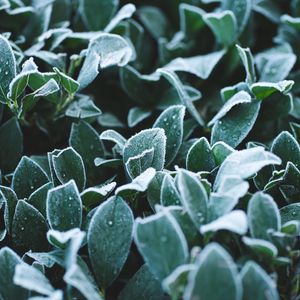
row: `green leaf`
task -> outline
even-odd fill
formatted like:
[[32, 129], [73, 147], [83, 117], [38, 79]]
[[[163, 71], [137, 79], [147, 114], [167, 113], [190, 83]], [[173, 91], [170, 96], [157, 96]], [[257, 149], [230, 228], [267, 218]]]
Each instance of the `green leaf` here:
[[152, 148], [144, 151], [140, 154], [136, 156], [132, 157], [129, 158], [125, 165], [126, 166], [126, 170], [130, 177], [133, 179], [135, 178], [144, 172], [144, 171], [152, 166], [154, 155], [154, 148]]
[[166, 173], [162, 171], [158, 171], [160, 172], [156, 172], [156, 173], [150, 182], [147, 189], [147, 199], [154, 212], [155, 209], [155, 205], [160, 203], [160, 199], [162, 183], [164, 178], [166, 175]]
[[102, 140], [109, 141], [115, 143], [123, 152], [124, 147], [126, 143], [126, 139], [120, 134], [114, 130], [108, 129], [110, 130], [106, 130], [101, 133], [100, 138]]
[[8, 101], [7, 95], [9, 91], [9, 87], [10, 83], [16, 75], [16, 62], [14, 54], [10, 44], [8, 40], [2, 35], [0, 35], [0, 51], [1, 55], [0, 66], [0, 102], [3, 103], [7, 103]]
[[71, 102], [71, 103], [67, 108], [64, 114], [68, 117], [84, 119], [94, 118], [100, 116], [102, 112], [101, 111], [94, 103], [93, 100], [88, 97], [80, 97], [79, 100]]
[[159, 300], [164, 298], [160, 283], [149, 270], [148, 266], [144, 264], [133, 276], [127, 283], [119, 295], [118, 300], [130, 300], [135, 299], [146, 300], [153, 299]]
[[129, 127], [134, 127], [141, 122], [150, 116], [152, 112], [148, 109], [139, 107], [134, 107], [129, 110], [127, 121]]
[[206, 79], [209, 77], [213, 70], [225, 54], [225, 50], [219, 50], [221, 51], [214, 52], [207, 54], [203, 55], [199, 55], [191, 57], [181, 58], [183, 57], [176, 58], [169, 63], [162, 68], [167, 71], [184, 72], [190, 73], [202, 79]]
[[[116, 12], [119, 4], [119, 0], [103, 0], [99, 1], [95, 0], [80, 0], [80, 4], [79, 11], [83, 21], [86, 27], [89, 31], [94, 31], [103, 30], [108, 23]], [[100, 16], [94, 12], [101, 12]]]
[[69, 140], [69, 145], [77, 151], [82, 158], [85, 167], [87, 179], [87, 183], [90, 184], [97, 183], [98, 179], [99, 173], [95, 167], [94, 161], [96, 157], [104, 157], [104, 148], [102, 143], [96, 130], [90, 125], [84, 121], [80, 121], [77, 123], [73, 123], [72, 126], [70, 135]]
[[79, 290], [84, 297], [89, 300], [102, 300], [104, 299], [98, 288], [95, 283], [90, 280], [90, 279], [84, 272], [80, 267], [79, 265], [75, 264], [73, 264], [67, 271], [64, 276], [64, 280], [68, 285], [72, 286], [76, 289]]
[[[215, 243], [211, 243], [202, 250], [196, 262], [196, 269], [191, 271], [187, 287], [186, 287], [183, 299], [187, 300], [190, 299], [208, 299], [213, 300], [226, 298], [227, 299], [241, 299], [242, 289], [240, 278], [238, 274], [237, 268], [231, 256], [219, 245]], [[216, 289], [216, 287], [221, 287], [223, 288]]]
[[164, 176], [161, 187], [160, 198], [160, 202], [163, 206], [180, 205], [181, 201], [180, 197], [175, 185], [173, 178], [168, 174], [165, 176]]
[[88, 207], [96, 204], [103, 201], [112, 191], [116, 186], [116, 182], [113, 182], [99, 186], [93, 187], [91, 187], [85, 190], [80, 194], [82, 201], [83, 205]]
[[237, 204], [240, 198], [244, 196], [247, 192], [249, 188], [249, 183], [238, 176], [230, 175], [231, 176], [226, 176], [222, 179], [217, 191], [210, 194], [209, 209], [209, 219], [214, 220], [219, 217], [231, 211]]
[[79, 83], [72, 78], [67, 75], [59, 70], [58, 68], [52, 68], [59, 77], [60, 83], [68, 93], [72, 95], [75, 94], [79, 87]]
[[145, 171], [135, 178], [134, 178], [132, 182], [118, 187], [115, 192], [115, 194], [123, 197], [127, 199], [128, 198], [133, 195], [139, 192], [145, 192], [147, 189], [150, 183], [154, 177], [156, 172], [154, 168], [149, 168], [145, 170]]
[[75, 182], [79, 189], [79, 190], [83, 190], [85, 186], [86, 182], [86, 175], [83, 161], [81, 157], [72, 147], [69, 147], [60, 151], [57, 155], [53, 155], [52, 158], [53, 166], [57, 177], [62, 184], [69, 182], [69, 180], [74, 179]]
[[130, 158], [142, 154], [146, 150], [153, 148], [154, 150], [153, 158], [151, 166], [152, 167], [159, 171], [163, 169], [165, 161], [166, 149], [166, 137], [163, 129], [158, 128], [149, 129], [143, 130], [138, 133], [130, 138], [125, 144], [123, 154], [123, 160], [126, 164]]
[[204, 171], [212, 171], [215, 166], [215, 161], [213, 153], [209, 143], [205, 137], [202, 137], [192, 145], [187, 154], [186, 163], [186, 168], [191, 171], [195, 172]]
[[99, 72], [98, 69], [102, 69], [113, 65], [122, 66], [126, 65], [131, 59], [133, 55], [133, 51], [131, 46], [125, 39], [118, 35], [105, 33], [101, 33], [95, 39], [91, 39], [82, 68], [81, 69], [77, 80], [80, 85], [80, 89], [87, 87], [97, 76]]
[[230, 100], [227, 100], [223, 106], [214, 117], [208, 124], [208, 126], [214, 125], [217, 121], [223, 118], [234, 106], [244, 103], [250, 103], [251, 101], [251, 97], [248, 93], [244, 91], [240, 91], [229, 99]]
[[131, 210], [121, 197], [112, 197], [99, 206], [92, 218], [89, 228], [87, 237], [88, 241], [88, 247], [93, 269], [96, 275], [98, 282], [101, 287], [106, 288], [113, 282], [120, 272], [127, 258], [132, 240], [133, 216]]
[[224, 10], [229, 10], [233, 12], [236, 18], [237, 28], [238, 33], [242, 33], [249, 19], [252, 7], [252, 1], [250, 0], [237, 0], [239, 1], [233, 0], [226, 0], [222, 2], [221, 8]]
[[0, 140], [1, 144], [0, 151], [0, 168], [3, 173], [7, 174], [13, 171], [21, 157], [23, 150], [23, 135], [18, 122], [16, 118], [11, 118], [0, 127]]
[[242, 239], [245, 244], [246, 245], [256, 254], [265, 258], [272, 259], [278, 255], [278, 251], [276, 247], [270, 242], [265, 240], [251, 238], [244, 236]]
[[258, 100], [262, 100], [272, 95], [273, 93], [278, 92], [283, 94], [287, 94], [290, 91], [294, 84], [294, 81], [290, 80], [283, 80], [285, 81], [280, 81], [276, 83], [266, 82], [260, 82], [252, 84], [250, 88], [252, 92]]
[[15, 210], [12, 226], [12, 236], [13, 244], [18, 248], [24, 250], [42, 251], [47, 249], [46, 235], [48, 228], [46, 221], [42, 214], [34, 207], [23, 200], [19, 200]]
[[185, 36], [189, 38], [193, 38], [198, 31], [202, 28], [203, 28], [205, 24], [203, 20], [203, 16], [206, 12], [200, 8], [196, 6], [190, 5], [186, 3], [180, 3], [179, 6], [180, 25], [180, 29], [184, 34]]
[[235, 210], [207, 224], [201, 226], [199, 231], [203, 234], [210, 232], [215, 232], [221, 230], [226, 230], [242, 235], [246, 234], [248, 229], [247, 218], [246, 214], [241, 210]]
[[254, 148], [238, 151], [236, 151], [229, 155], [222, 164], [217, 174], [214, 185], [214, 189], [217, 189], [221, 182], [222, 178], [233, 175], [233, 176], [237, 176], [243, 179], [249, 178], [265, 166], [274, 164], [275, 165], [281, 164], [281, 160], [275, 155], [269, 152], [265, 151], [263, 147], [254, 147]]
[[184, 170], [180, 170], [178, 174], [178, 179], [177, 186], [180, 193], [181, 199], [182, 204], [187, 211], [192, 220], [197, 228], [199, 229], [201, 225], [205, 223], [207, 219], [207, 215], [208, 197], [205, 189], [203, 185], [200, 181], [194, 174]]
[[281, 223], [284, 224], [287, 222], [295, 220], [300, 222], [300, 204], [298, 203], [294, 203], [283, 207], [280, 209]]
[[254, 100], [249, 103], [242, 103], [235, 106], [220, 120], [214, 124], [212, 131], [211, 140], [211, 145], [219, 141], [222, 141], [226, 143], [230, 146], [234, 148], [240, 144], [246, 137], [253, 127], [257, 118], [260, 108], [260, 102]]
[[[188, 254], [187, 244], [184, 236], [178, 224], [172, 215], [167, 211], [164, 210], [154, 215], [143, 219], [137, 218], [135, 223], [134, 236], [135, 242], [147, 265], [152, 273], [161, 280], [168, 276], [176, 267], [186, 262]], [[162, 265], [162, 257], [164, 262]]]
[[237, 20], [233, 12], [229, 10], [227, 10], [222, 12], [216, 13], [208, 13], [203, 16], [203, 18], [206, 24], [210, 27], [214, 34], [218, 42], [225, 46], [226, 47], [231, 45], [235, 40], [237, 36], [237, 31], [238, 29], [237, 24]]
[[253, 195], [249, 202], [247, 212], [249, 225], [251, 236], [255, 238], [268, 240], [270, 239], [268, 231], [271, 230], [278, 231], [281, 226], [281, 222], [280, 218], [279, 211], [276, 204], [270, 195], [261, 192], [257, 192], [257, 193]]
[[54, 289], [49, 281], [43, 273], [34, 267], [28, 265], [24, 263], [21, 263], [16, 266], [14, 275], [13, 280], [15, 284], [24, 288], [38, 293], [43, 295], [50, 296], [54, 291]]
[[243, 288], [243, 299], [248, 300], [252, 299], [263, 300], [271, 299], [278, 300], [279, 298], [278, 292], [277, 292], [275, 283], [273, 281], [269, 276], [259, 265], [252, 261], [246, 263], [241, 271], [241, 277]]
[[10, 234], [16, 206], [18, 201], [17, 196], [13, 190], [7, 187], [1, 186], [0, 187], [0, 195], [2, 199], [2, 196], [5, 200], [4, 219], [5, 227], [8, 233]]
[[[256, 78], [255, 67], [253, 57], [250, 49], [248, 48], [243, 48], [238, 45], [236, 45], [238, 52], [244, 66], [246, 73], [246, 82], [250, 85], [256, 82]], [[248, 2], [249, 4], [249, 1], [239, 1], [242, 2]], [[235, 1], [229, 1], [233, 3]]]
[[233, 152], [234, 152], [234, 149], [225, 143], [221, 141], [216, 143], [212, 146], [212, 150], [216, 164], [217, 166], [221, 165], [226, 158]]
[[300, 167], [300, 148], [298, 143], [295, 139], [290, 133], [286, 131], [282, 131], [274, 140], [272, 144], [271, 150], [273, 153], [281, 158], [283, 166], [285, 166], [288, 162], [292, 162], [296, 167]]
[[76, 185], [74, 180], [70, 180], [69, 182], [65, 184], [49, 190], [47, 197], [47, 219], [52, 229], [63, 231], [66, 231], [73, 228], [78, 227], [80, 228], [82, 219], [82, 205], [79, 193]]
[[185, 113], [185, 107], [181, 105], [171, 106], [167, 109], [161, 113], [161, 114], [154, 123], [153, 128], [163, 128], [166, 136], [166, 165], [170, 164], [174, 159], [177, 154], [182, 142], [183, 134], [183, 121]]
[[28, 299], [27, 291], [20, 287], [15, 285], [13, 281], [13, 277], [15, 272], [15, 268], [18, 264], [22, 263], [21, 259], [18, 256], [14, 251], [7, 247], [3, 247], [0, 251], [0, 294], [2, 299], [7, 299], [11, 300], [14, 299], [19, 300]]
[[110, 21], [103, 31], [108, 32], [109, 32], [113, 30], [119, 23], [125, 19], [129, 18], [135, 13], [136, 9], [135, 5], [134, 5], [130, 3], [128, 4], [126, 4], [122, 7], [120, 9], [116, 14]]
[[23, 156], [18, 165], [14, 173], [12, 181], [12, 188], [16, 193], [19, 198], [29, 198], [30, 194], [40, 187], [45, 184], [49, 181], [46, 173], [42, 170], [40, 166], [31, 159], [26, 156]]

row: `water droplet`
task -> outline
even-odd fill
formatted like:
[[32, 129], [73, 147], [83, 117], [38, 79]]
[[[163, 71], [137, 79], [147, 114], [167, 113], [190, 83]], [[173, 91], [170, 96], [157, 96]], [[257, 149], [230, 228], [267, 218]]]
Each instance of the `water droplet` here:
[[293, 216], [296, 216], [297, 214], [294, 210], [292, 213]]
[[6, 61], [6, 65], [10, 64], [8, 63], [10, 62]]
[[167, 122], [167, 118], [166, 117], [162, 120], [165, 122]]
[[69, 200], [73, 200], [73, 199], [70, 195], [68, 198]]
[[110, 221], [108, 221], [108, 225], [111, 226], [113, 225], [113, 223], [110, 219]]
[[164, 236], [162, 236], [161, 239], [162, 242], [167, 242], [167, 238]]
[[5, 75], [8, 75], [8, 71], [7, 72], [6, 70]]
[[173, 121], [176, 117], [176, 115], [173, 115], [172, 117]]
[[30, 189], [33, 190], [34, 188], [33, 184], [32, 186], [31, 184]]

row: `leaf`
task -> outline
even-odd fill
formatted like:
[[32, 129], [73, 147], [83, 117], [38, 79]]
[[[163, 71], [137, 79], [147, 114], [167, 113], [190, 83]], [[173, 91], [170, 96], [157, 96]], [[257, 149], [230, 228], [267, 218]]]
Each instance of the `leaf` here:
[[[236, 45], [238, 52], [244, 66], [246, 73], [246, 82], [250, 85], [256, 82], [256, 78], [255, 67], [253, 57], [250, 49], [248, 48], [243, 48], [238, 45]], [[232, 1], [231, 1], [232, 3], [234, 2]], [[245, 1], [248, 2], [250, 1]]]
[[226, 47], [231, 45], [235, 40], [237, 35], [237, 20], [233, 12], [229, 10], [227, 10], [222, 12], [216, 13], [208, 13], [203, 16], [203, 18], [206, 24], [210, 27], [214, 34], [218, 42], [220, 43]]
[[154, 123], [153, 128], [163, 128], [166, 136], [166, 165], [170, 164], [174, 159], [177, 154], [182, 142], [183, 134], [183, 121], [185, 113], [185, 107], [181, 105], [171, 106], [167, 109], [161, 113], [161, 114]]
[[227, 1], [222, 1], [222, 6], [220, 7], [224, 10], [231, 10], [234, 14], [236, 18], [237, 27], [238, 33], [242, 33], [245, 28], [248, 22], [250, 15], [252, 7], [252, 3], [251, 0], [237, 0], [239, 1], [233, 0], [225, 0]]
[[126, 170], [130, 177], [133, 179], [141, 174], [147, 169], [152, 166], [154, 154], [154, 148], [151, 148], [151, 149], [143, 151], [142, 153], [136, 156], [132, 157], [129, 158], [125, 165], [126, 166]]
[[207, 213], [208, 199], [206, 191], [203, 185], [197, 177], [185, 170], [180, 170], [178, 174], [178, 179], [177, 186], [180, 193], [181, 199], [182, 204], [187, 211], [190, 217], [194, 223], [197, 228], [201, 228], [199, 227], [206, 222], [207, 218]]
[[214, 117], [208, 124], [208, 126], [214, 125], [217, 121], [223, 118], [234, 106], [244, 103], [250, 103], [251, 101], [251, 97], [248, 93], [244, 91], [240, 91], [229, 99], [230, 100], [227, 100], [223, 106]]
[[277, 248], [270, 242], [265, 240], [251, 238], [244, 236], [242, 239], [245, 244], [251, 249], [253, 250], [253, 252], [265, 258], [273, 259], [273, 258], [277, 256], [278, 252]]
[[86, 299], [91, 300], [100, 300], [104, 299], [94, 282], [91, 282], [89, 278], [77, 264], [73, 264], [67, 271], [64, 276], [64, 281], [69, 285], [80, 291], [82, 295], [84, 295]]
[[18, 255], [14, 251], [7, 247], [0, 248], [0, 294], [3, 299], [9, 299], [24, 300], [28, 298], [27, 291], [20, 287], [15, 285], [13, 281], [13, 277], [15, 272], [15, 267], [22, 262]]
[[[231, 256], [219, 245], [215, 243], [212, 243], [207, 246], [201, 252], [196, 262], [196, 269], [191, 271], [183, 299], [187, 300], [190, 299], [209, 299], [213, 300], [218, 299], [223, 299], [225, 294], [227, 299], [241, 299], [242, 291], [241, 281], [238, 275], [237, 268]], [[216, 289], [216, 287], [222, 287], [222, 289]]]
[[233, 175], [234, 176], [227, 176], [222, 179], [217, 191], [210, 194], [209, 209], [209, 218], [211, 221], [225, 214], [230, 212], [238, 203], [239, 199], [244, 196], [247, 192], [249, 188], [249, 183], [241, 178]]
[[124, 148], [123, 155], [123, 159], [124, 163], [128, 162], [129, 158], [139, 155], [144, 151], [153, 148], [154, 150], [153, 158], [151, 166], [152, 167], [159, 171], [163, 169], [165, 161], [166, 149], [166, 137], [163, 129], [157, 128], [148, 129], [141, 131], [126, 141]]
[[101, 33], [95, 38], [91, 40], [88, 48], [85, 60], [81, 69], [77, 80], [80, 85], [80, 89], [87, 87], [97, 76], [99, 72], [98, 68], [102, 69], [113, 65], [122, 66], [126, 65], [131, 59], [133, 55], [133, 51], [131, 46], [125, 39], [118, 35], [105, 33]]
[[283, 80], [285, 81], [280, 81], [276, 83], [264, 82], [260, 82], [252, 84], [250, 88], [252, 92], [258, 100], [262, 100], [268, 97], [274, 93], [277, 92], [281, 93], [286, 94], [290, 91], [294, 84], [294, 81], [290, 80]]
[[38, 293], [41, 294], [49, 296], [54, 292], [54, 289], [49, 281], [43, 273], [32, 266], [30, 266], [24, 263], [21, 263], [16, 266], [14, 275], [13, 280], [15, 284], [24, 288]]
[[163, 67], [163, 70], [169, 71], [182, 72], [187, 72], [192, 74], [202, 79], [206, 79], [209, 77], [213, 70], [225, 54], [226, 53], [222, 50], [210, 53], [205, 55], [201, 55], [190, 57], [183, 58], [181, 57], [176, 58], [169, 63]]
[[109, 141], [115, 143], [123, 152], [124, 147], [126, 143], [126, 139], [120, 134], [114, 130], [108, 129], [110, 130], [106, 130], [101, 133], [100, 138], [102, 140]]
[[281, 223], [284, 224], [287, 222], [295, 220], [298, 221], [300, 221], [300, 204], [298, 203], [294, 203], [283, 207], [280, 209]]
[[131, 210], [121, 197], [112, 197], [99, 206], [92, 218], [89, 228], [87, 237], [88, 241], [88, 248], [94, 272], [101, 287], [106, 288], [113, 282], [120, 272], [127, 258], [131, 244], [132, 239], [133, 217]]
[[215, 161], [218, 166], [222, 164], [225, 159], [233, 152], [235, 151], [234, 149], [225, 143], [221, 141], [219, 141], [212, 146], [212, 150], [214, 157]]
[[0, 139], [1, 143], [0, 154], [0, 168], [3, 173], [7, 174], [13, 171], [16, 166], [22, 155], [23, 149], [23, 135], [18, 122], [16, 118], [11, 118], [0, 127]]
[[76, 185], [73, 179], [69, 181], [69, 182], [65, 184], [52, 189], [48, 191], [47, 200], [47, 219], [49, 223], [51, 228], [57, 230], [62, 231], [66, 231], [73, 228], [78, 227], [80, 228], [82, 219], [82, 205], [79, 193]]
[[139, 192], [145, 192], [147, 189], [150, 183], [154, 177], [156, 172], [154, 168], [148, 168], [142, 173], [138, 176], [130, 183], [120, 186], [116, 189], [115, 194], [126, 198], [130, 196]]
[[208, 232], [215, 232], [221, 230], [226, 230], [242, 235], [246, 234], [248, 229], [247, 218], [246, 214], [241, 210], [235, 210], [207, 224], [201, 226], [199, 231], [203, 234], [204, 234]]
[[279, 297], [276, 287], [275, 283], [273, 281], [269, 276], [259, 265], [252, 261], [246, 263], [241, 272], [241, 277], [243, 288], [243, 299], [247, 300], [254, 299], [263, 300], [272, 299], [276, 300], [280, 298]]
[[105, 184], [98, 187], [91, 187], [85, 190], [80, 194], [82, 201], [83, 205], [88, 207], [100, 202], [102, 202], [112, 191], [116, 186], [116, 182], [110, 182], [112, 183]]
[[189, 38], [193, 38], [198, 31], [202, 28], [203, 28], [205, 24], [203, 20], [203, 16], [206, 12], [200, 8], [196, 6], [190, 5], [186, 3], [180, 3], [179, 6], [180, 25], [180, 29], [184, 34], [185, 36]]
[[272, 197], [267, 194], [260, 192], [255, 193], [249, 201], [247, 213], [249, 225], [251, 236], [255, 238], [268, 240], [270, 239], [268, 231], [272, 230], [277, 231], [281, 228], [281, 222], [278, 208]]
[[79, 87], [79, 83], [72, 78], [67, 75], [59, 70], [58, 68], [52, 68], [59, 77], [60, 81], [60, 83], [68, 93], [72, 95], [75, 94]]
[[48, 178], [45, 172], [41, 169], [39, 165], [32, 160], [26, 156], [23, 156], [18, 165], [14, 173], [12, 181], [12, 188], [16, 193], [19, 198], [29, 198], [30, 194], [40, 187], [48, 182]]
[[84, 119], [94, 118], [100, 116], [102, 112], [101, 111], [94, 103], [93, 100], [88, 97], [80, 97], [79, 100], [71, 102], [71, 103], [67, 108], [64, 114], [68, 117]]
[[[188, 254], [187, 244], [184, 236], [178, 224], [172, 215], [166, 211], [162, 211], [144, 219], [137, 218], [135, 222], [134, 233], [134, 239], [139, 251], [143, 257], [146, 264], [154, 275], [161, 280], [168, 276], [176, 267], [186, 262]], [[164, 264], [161, 263], [163, 257]]]
[[102, 143], [96, 130], [90, 125], [82, 120], [77, 123], [73, 123], [72, 126], [70, 135], [69, 140], [69, 145], [77, 151], [82, 158], [86, 172], [87, 182], [89, 184], [97, 182], [99, 173], [95, 168], [94, 161], [96, 157], [104, 157], [104, 147]]
[[215, 161], [213, 153], [209, 143], [205, 137], [202, 137], [194, 143], [187, 153], [186, 164], [186, 168], [191, 171], [195, 172], [204, 171], [212, 171], [215, 166]]
[[234, 148], [240, 144], [246, 137], [253, 127], [257, 118], [260, 108], [260, 102], [256, 101], [252, 101], [251, 103], [242, 103], [233, 107], [223, 118], [214, 124], [212, 131], [211, 140], [211, 145], [219, 141], [222, 141], [226, 143], [230, 146]]
[[125, 4], [110, 21], [103, 31], [108, 32], [109, 32], [113, 30], [122, 20], [129, 18], [135, 13], [136, 9], [135, 5], [134, 5], [130, 3], [129, 4]]
[[74, 179], [75, 182], [79, 189], [79, 190], [83, 190], [85, 186], [86, 182], [86, 175], [83, 161], [80, 155], [73, 149], [73, 148], [69, 147], [63, 150], [62, 150], [57, 154], [52, 156], [52, 160], [55, 173], [57, 177], [62, 184], [69, 182], [69, 180]]
[[214, 189], [217, 189], [220, 184], [222, 178], [226, 177], [231, 175], [238, 176], [243, 179], [249, 178], [257, 172], [264, 167], [268, 165], [277, 165], [281, 164], [281, 160], [275, 155], [269, 152], [265, 151], [263, 147], [254, 147], [254, 148], [238, 151], [236, 151], [229, 155], [222, 164], [217, 174], [214, 185]]
[[286, 131], [282, 131], [274, 140], [272, 144], [271, 151], [276, 155], [281, 158], [283, 166], [285, 166], [288, 162], [292, 162], [296, 167], [300, 167], [300, 148], [298, 143], [295, 139], [290, 133]]
[[126, 285], [121, 292], [117, 300], [128, 300], [137, 299], [144, 300], [155, 299], [160, 300], [158, 299], [163, 299], [163, 292], [160, 283], [149, 270], [148, 266], [144, 264], [129, 280]]
[[4, 215], [4, 219], [5, 227], [9, 235], [11, 233], [11, 229], [15, 210], [18, 200], [17, 196], [13, 190], [7, 187], [1, 186], [0, 187], [0, 197], [3, 198], [4, 198], [5, 202]]
[[143, 108], [138, 107], [134, 107], [129, 110], [127, 121], [129, 127], [134, 127], [145, 119], [149, 117], [151, 114], [152, 113], [151, 110]]
[[168, 175], [164, 176], [162, 183], [160, 195], [160, 203], [164, 206], [176, 205], [180, 205], [181, 201], [180, 197], [175, 185], [173, 178], [170, 175], [166, 174]]
[[12, 236], [13, 244], [18, 248], [23, 250], [27, 250], [40, 251], [47, 249], [46, 234], [48, 227], [46, 221], [41, 213], [34, 207], [23, 200], [19, 200], [16, 207], [14, 216], [12, 224]]
[[[80, 4], [79, 11], [83, 21], [86, 27], [89, 31], [94, 31], [103, 30], [115, 13], [117, 9], [119, 2], [118, 0], [106, 0], [102, 1], [92, 0], [80, 0]], [[102, 12], [100, 16], [94, 12]]]
[[14, 54], [10, 44], [8, 40], [2, 35], [0, 35], [0, 51], [1, 55], [0, 66], [0, 102], [3, 103], [7, 103], [8, 101], [7, 95], [9, 91], [9, 87], [10, 83], [16, 75], [16, 62]]
[[182, 299], [183, 294], [187, 281], [189, 273], [196, 268], [196, 266], [192, 264], [186, 264], [178, 267], [167, 277], [163, 280], [162, 284], [165, 290], [170, 294], [173, 299]]
[[160, 203], [160, 199], [162, 183], [164, 178], [166, 175], [166, 173], [162, 171], [158, 171], [160, 172], [156, 172], [156, 173], [150, 182], [147, 189], [147, 199], [154, 212], [155, 209], [155, 205]]

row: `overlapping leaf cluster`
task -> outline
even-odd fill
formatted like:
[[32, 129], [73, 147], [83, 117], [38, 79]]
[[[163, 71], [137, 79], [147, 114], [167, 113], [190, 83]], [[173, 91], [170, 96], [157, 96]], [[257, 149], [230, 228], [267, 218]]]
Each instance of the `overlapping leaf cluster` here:
[[171, 0], [165, 1], [141, 0], [130, 3], [114, 0], [0, 0], [0, 244], [0, 299], [7, 300], [115, 299], [240, 300], [266, 299], [299, 300], [300, 296], [300, 110], [300, 46], [300, 0]]

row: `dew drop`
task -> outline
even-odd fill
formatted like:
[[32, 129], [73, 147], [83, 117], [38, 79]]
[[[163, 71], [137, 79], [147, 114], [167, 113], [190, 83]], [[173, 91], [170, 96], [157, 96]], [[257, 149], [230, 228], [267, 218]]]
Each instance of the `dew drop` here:
[[8, 75], [8, 71], [7, 72], [6, 70], [5, 75]]
[[111, 226], [113, 225], [113, 223], [110, 219], [110, 221], [108, 221], [108, 225]]

